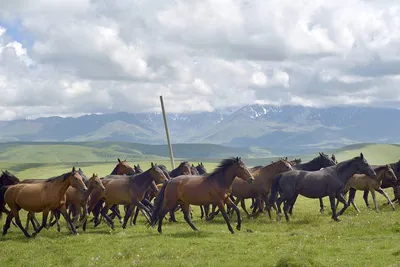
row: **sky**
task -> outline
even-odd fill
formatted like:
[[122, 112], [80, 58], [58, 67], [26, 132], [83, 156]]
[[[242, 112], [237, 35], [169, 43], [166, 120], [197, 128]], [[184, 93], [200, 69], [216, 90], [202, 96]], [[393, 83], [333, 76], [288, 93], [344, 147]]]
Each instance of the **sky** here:
[[103, 0], [8, 0], [0, 2], [0, 120], [56, 115], [76, 116], [88, 113], [160, 111], [159, 95], [163, 95], [166, 109], [171, 112], [197, 112], [251, 104], [296, 105], [319, 107], [347, 105], [400, 107], [400, 2], [396, 0], [216, 0], [120, 0], [115, 2]]

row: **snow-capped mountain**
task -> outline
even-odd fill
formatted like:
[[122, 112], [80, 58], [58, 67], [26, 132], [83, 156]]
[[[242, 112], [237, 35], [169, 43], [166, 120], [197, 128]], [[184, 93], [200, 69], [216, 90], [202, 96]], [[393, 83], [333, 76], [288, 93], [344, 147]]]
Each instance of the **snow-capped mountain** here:
[[[400, 129], [400, 110], [383, 108], [355, 107], [314, 108], [299, 106], [288, 106], [251, 105], [240, 108], [233, 108], [221, 109], [211, 112], [189, 113], [178, 114], [172, 113], [167, 114], [172, 143], [210, 143], [221, 144], [238, 147], [245, 146], [256, 146], [268, 148], [277, 153], [299, 153], [316, 151], [326, 148], [334, 148], [349, 144], [361, 142], [386, 143], [400, 143], [400, 137], [398, 133]], [[6, 122], [0, 122], [0, 140], [7, 141], [92, 141], [97, 140], [128, 141], [152, 144], [165, 144], [165, 133], [162, 115], [159, 111], [154, 113], [119, 113], [95, 115], [95, 114], [74, 118], [49, 117], [32, 120], [18, 120]]]

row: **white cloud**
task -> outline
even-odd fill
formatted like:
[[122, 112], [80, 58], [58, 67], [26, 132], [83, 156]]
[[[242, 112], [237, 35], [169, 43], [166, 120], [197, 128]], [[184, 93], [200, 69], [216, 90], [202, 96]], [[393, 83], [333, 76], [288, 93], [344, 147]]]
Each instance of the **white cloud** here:
[[134, 112], [159, 110], [159, 95], [164, 95], [168, 111], [175, 112], [210, 110], [229, 106], [256, 103], [283, 104], [297, 104], [311, 106], [347, 105], [387, 105], [396, 106], [400, 104], [399, 76], [400, 58], [400, 3], [394, 0], [373, 1], [353, 0], [344, 1], [312, 0], [226, 0], [160, 1], [122, 0], [115, 3], [98, 0], [42, 0], [38, 1], [16, 0], [0, 2], [0, 21], [6, 22], [0, 28], [0, 119], [8, 119], [46, 115], [122, 111]]

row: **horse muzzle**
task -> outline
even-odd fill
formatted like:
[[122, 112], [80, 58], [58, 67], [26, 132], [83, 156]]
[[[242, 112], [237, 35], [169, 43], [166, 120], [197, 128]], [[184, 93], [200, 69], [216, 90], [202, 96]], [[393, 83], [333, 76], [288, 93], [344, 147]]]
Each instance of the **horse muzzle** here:
[[250, 178], [248, 181], [249, 184], [252, 184], [254, 182], [254, 178]]

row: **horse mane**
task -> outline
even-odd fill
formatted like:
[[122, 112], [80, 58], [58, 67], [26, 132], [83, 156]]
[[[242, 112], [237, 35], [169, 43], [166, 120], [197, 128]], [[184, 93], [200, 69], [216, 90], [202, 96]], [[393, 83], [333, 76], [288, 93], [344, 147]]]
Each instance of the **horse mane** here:
[[64, 181], [69, 178], [69, 177], [71, 174], [71, 172], [66, 172], [68, 173], [65, 173], [61, 175], [52, 177], [45, 180], [45, 182], [49, 182], [57, 180], [62, 178], [63, 180]]
[[119, 164], [118, 163], [110, 174], [111, 175], [115, 175], [117, 173], [117, 169]]
[[206, 176], [206, 179], [213, 179], [221, 173], [221, 172], [224, 173], [226, 169], [227, 169], [237, 162], [237, 159], [234, 157], [230, 157], [232, 158], [228, 158], [221, 161], [219, 165], [215, 168], [213, 172]]
[[330, 167], [334, 167], [338, 170], [340, 170], [347, 167], [349, 165], [355, 160], [361, 158], [358, 156], [353, 158], [352, 158], [341, 162], [335, 165], [334, 165]]

